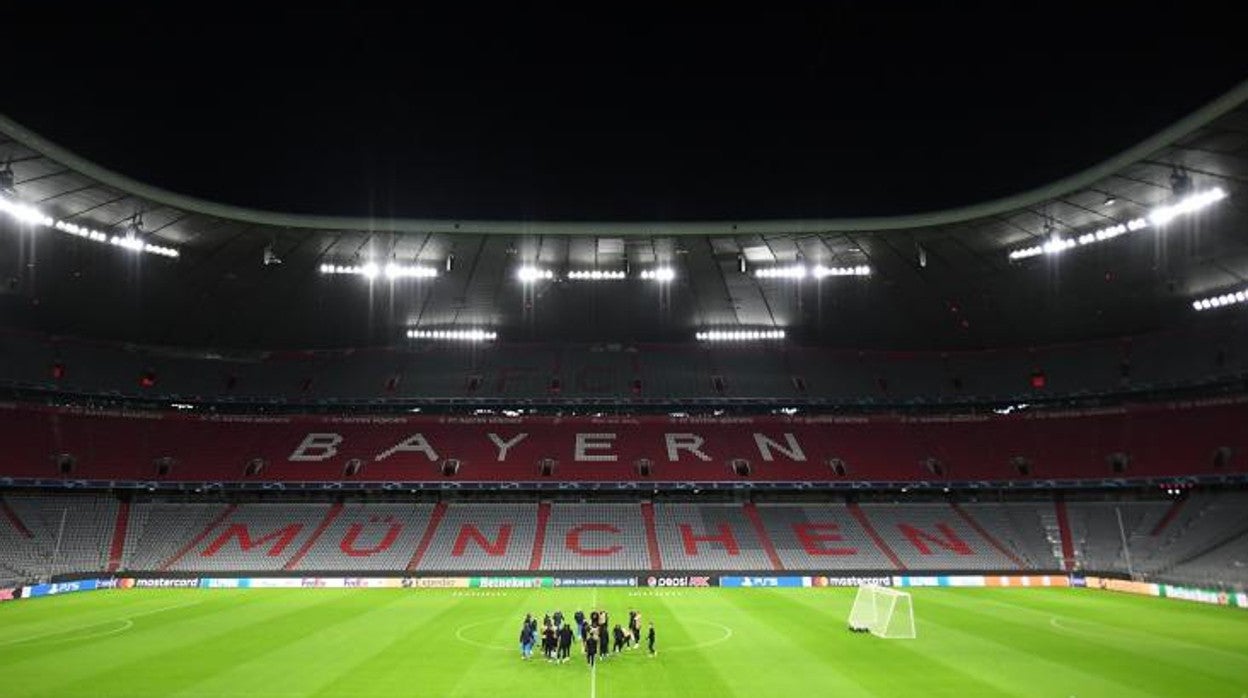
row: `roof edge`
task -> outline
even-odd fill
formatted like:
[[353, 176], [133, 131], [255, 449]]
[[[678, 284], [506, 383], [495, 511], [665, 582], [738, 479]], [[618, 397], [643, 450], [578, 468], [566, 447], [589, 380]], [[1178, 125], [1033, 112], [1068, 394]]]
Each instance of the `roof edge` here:
[[172, 192], [136, 180], [103, 167], [52, 142], [1, 113], [0, 131], [25, 147], [103, 185], [159, 205], [216, 218], [262, 226], [315, 230], [352, 230], [399, 233], [597, 235], [729, 235], [741, 233], [782, 234], [821, 232], [861, 232], [903, 230], [959, 223], [1015, 211], [1080, 190], [1148, 156], [1248, 101], [1248, 79], [1214, 100], [1147, 139], [1098, 164], [1044, 186], [1001, 198], [944, 210], [896, 216], [818, 219], [716, 220], [682, 222], [541, 221], [380, 218], [294, 214], [235, 206]]

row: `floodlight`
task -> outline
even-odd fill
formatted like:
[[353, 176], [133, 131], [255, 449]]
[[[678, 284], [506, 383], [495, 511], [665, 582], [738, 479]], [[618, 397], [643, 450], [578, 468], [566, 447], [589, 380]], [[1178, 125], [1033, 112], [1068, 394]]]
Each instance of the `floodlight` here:
[[1156, 208], [1149, 214], [1148, 219], [1154, 226], [1164, 226], [1178, 216], [1198, 211], [1227, 197], [1225, 191], [1220, 188], [1215, 188], [1210, 190], [1189, 196], [1171, 205]]
[[54, 225], [55, 221], [39, 209], [16, 199], [3, 196], [0, 196], [0, 211], [24, 224], [50, 227]]
[[[1063, 238], [1055, 234], [1044, 244], [1014, 250], [1008, 253], [1009, 261], [1015, 261], [1045, 254], [1054, 255], [1074, 247], [1107, 241], [1128, 233], [1138, 231], [1150, 226], [1163, 227], [1180, 216], [1196, 212], [1224, 199], [1228, 196], [1222, 188], [1215, 188], [1188, 196], [1172, 204], [1155, 207], [1146, 216], [1134, 218], [1122, 223], [1118, 223], [1085, 233], [1073, 238]], [[1106, 199], [1106, 205], [1112, 204], [1115, 200], [1111, 197]]]
[[523, 283], [532, 283], [543, 279], [548, 280], [553, 279], [553, 271], [529, 265], [525, 265], [520, 267], [517, 271], [517, 278]]
[[1248, 301], [1248, 289], [1237, 291], [1229, 292], [1193, 301], [1192, 306], [1194, 310], [1201, 311], [1233, 305], [1243, 304]]
[[783, 329], [736, 329], [734, 330], [703, 330], [695, 333], [696, 340], [710, 342], [735, 342], [769, 340], [780, 340], [785, 338], [786, 334]]
[[412, 329], [407, 331], [406, 336], [410, 339], [423, 339], [480, 342], [493, 340], [497, 338], [497, 333], [493, 331], [473, 328], [475, 329], [442, 329], [426, 330]]
[[793, 265], [756, 269], [755, 274], [756, 278], [780, 278], [798, 280], [805, 278], [809, 273], [806, 267], [800, 264]]
[[605, 270], [594, 269], [590, 270], [574, 270], [568, 273], [567, 278], [570, 280], [582, 280], [599, 281], [622, 280], [626, 278], [626, 272], [619, 270]]

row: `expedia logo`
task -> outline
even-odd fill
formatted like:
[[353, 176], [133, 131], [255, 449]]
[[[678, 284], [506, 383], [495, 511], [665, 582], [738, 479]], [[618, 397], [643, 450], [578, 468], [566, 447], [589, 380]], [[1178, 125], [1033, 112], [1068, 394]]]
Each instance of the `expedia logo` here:
[[453, 578], [421, 578], [414, 581], [417, 587], [424, 588], [452, 588], [466, 586], [466, 584], [462, 584], [459, 579]]

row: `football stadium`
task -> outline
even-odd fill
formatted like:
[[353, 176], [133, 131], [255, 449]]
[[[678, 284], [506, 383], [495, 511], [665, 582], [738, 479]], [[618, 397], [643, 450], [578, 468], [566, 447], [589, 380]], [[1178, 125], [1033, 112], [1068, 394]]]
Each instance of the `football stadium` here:
[[0, 123], [0, 697], [621, 696], [1245, 696], [1248, 685], [1248, 81], [1100, 162], [1008, 196], [926, 212], [868, 217], [536, 220], [279, 212], [179, 193], [86, 156], [7, 114]]

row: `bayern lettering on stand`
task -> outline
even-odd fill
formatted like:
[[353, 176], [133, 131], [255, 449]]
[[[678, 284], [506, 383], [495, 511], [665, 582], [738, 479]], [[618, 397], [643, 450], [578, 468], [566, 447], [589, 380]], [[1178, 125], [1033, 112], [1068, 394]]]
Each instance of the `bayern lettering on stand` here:
[[[373, 516], [366, 522], [359, 521], [350, 523], [339, 542], [339, 549], [345, 554], [352, 557], [368, 557], [389, 550], [403, 530], [403, 525], [390, 516], [381, 517]], [[359, 545], [359, 538], [367, 525], [374, 529], [380, 526], [385, 526], [379, 538], [375, 530], [370, 535], [377, 540], [369, 545]]]
[[[430, 432], [398, 433], [390, 445], [374, 453], [359, 453], [345, 434], [335, 431], [305, 431], [286, 453], [285, 460], [294, 463], [317, 463], [345, 457], [366, 457], [374, 462], [382, 462], [402, 454], [419, 454], [420, 459], [432, 462], [445, 458], [458, 457], [458, 453], [439, 449], [465, 440], [464, 436], [453, 438], [444, 430], [430, 430]], [[781, 460], [797, 463], [808, 462], [807, 453], [797, 434], [792, 432], [770, 433], [758, 431], [750, 432], [750, 445], [733, 447], [740, 453], [726, 453], [702, 433], [664, 431], [651, 434], [656, 439], [653, 445], [656, 455], [661, 451], [669, 462], [710, 462], [718, 457], [757, 457], [766, 463]], [[574, 463], [619, 462], [618, 444], [623, 440], [619, 432], [568, 430], [568, 435]], [[535, 445], [530, 445], [528, 431], [504, 435], [490, 431], [474, 434], [489, 444], [495, 462], [508, 462], [510, 457], [529, 458]], [[721, 426], [729, 423], [721, 417], [706, 423]]]

